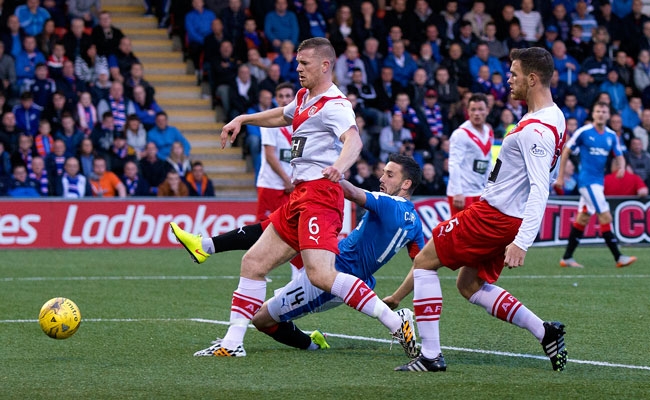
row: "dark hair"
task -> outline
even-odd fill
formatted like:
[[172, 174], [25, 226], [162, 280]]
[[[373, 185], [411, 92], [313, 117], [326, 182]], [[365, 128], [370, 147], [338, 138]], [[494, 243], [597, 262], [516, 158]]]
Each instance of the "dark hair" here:
[[288, 88], [292, 90], [292, 92], [295, 92], [295, 88], [293, 84], [289, 81], [285, 81], [287, 82], [282, 82], [277, 85], [275, 89], [276, 94], [279, 90]]
[[533, 73], [537, 74], [539, 77], [542, 85], [548, 87], [554, 70], [554, 62], [551, 54], [545, 49], [538, 47], [530, 47], [532, 48], [517, 49], [513, 49], [510, 54], [511, 61], [519, 60], [522, 71], [526, 75]]
[[487, 96], [483, 93], [474, 93], [470, 98], [469, 97], [468, 104], [472, 102], [484, 102], [486, 106], [488, 105], [488, 101]]
[[420, 183], [422, 179], [422, 171], [418, 163], [410, 156], [400, 154], [394, 153], [390, 155], [388, 161], [396, 163], [402, 167], [402, 174], [404, 179], [411, 180], [412, 184], [408, 192], [411, 196]]
[[168, 116], [166, 112], [164, 111], [160, 111], [156, 113], [155, 118], [157, 118], [162, 115], [163, 117], [164, 115], [166, 119]]
[[200, 161], [198, 160], [191, 163], [191, 168], [193, 169], [195, 167], [199, 166], [203, 167], [203, 163]]
[[111, 111], [107, 111], [102, 114], [102, 120], [104, 120], [110, 117], [112, 118], [114, 117]]

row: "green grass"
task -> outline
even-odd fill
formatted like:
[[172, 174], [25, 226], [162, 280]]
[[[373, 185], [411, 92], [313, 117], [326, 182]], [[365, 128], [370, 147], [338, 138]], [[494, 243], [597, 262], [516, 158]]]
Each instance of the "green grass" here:
[[[3, 251], [0, 260], [0, 399], [202, 398], [213, 399], [457, 399], [528, 399], [535, 398], [642, 399], [650, 397], [650, 300], [649, 247], [624, 248], [625, 253], [639, 256], [640, 260], [630, 268], [617, 270], [606, 248], [582, 246], [575, 257], [587, 266], [584, 270], [558, 268], [562, 248], [532, 248], [523, 268], [505, 271], [499, 283], [543, 319], [562, 320], [566, 325], [570, 363], [565, 373], [554, 373], [548, 360], [522, 356], [543, 356], [541, 347], [528, 332], [490, 317], [483, 309], [467, 303], [455, 290], [453, 271], [441, 270], [444, 301], [440, 335], [448, 368], [446, 373], [397, 373], [391, 369], [407, 361], [397, 343], [391, 352], [388, 343], [330, 336], [331, 351], [305, 352], [282, 346], [261, 333], [249, 329], [245, 342], [248, 357], [236, 359], [196, 358], [191, 355], [225, 333], [226, 326], [191, 319], [228, 321], [231, 292], [236, 288], [241, 252], [215, 256], [200, 266], [192, 264], [182, 250]], [[388, 331], [376, 321], [341, 305], [338, 309], [300, 319], [296, 324], [304, 330], [320, 329], [331, 334], [388, 339]], [[68, 340], [53, 340], [44, 335], [35, 320], [42, 303], [55, 296], [69, 297], [79, 305], [84, 321], [76, 334]], [[410, 266], [405, 252], [378, 273], [378, 296], [390, 295]], [[290, 273], [285, 265], [272, 273], [268, 293], [286, 282]], [[410, 296], [403, 305], [411, 307]]]

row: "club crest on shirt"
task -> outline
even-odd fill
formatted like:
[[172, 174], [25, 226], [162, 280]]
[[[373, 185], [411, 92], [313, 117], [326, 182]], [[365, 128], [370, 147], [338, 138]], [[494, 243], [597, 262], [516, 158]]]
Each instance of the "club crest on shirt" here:
[[308, 114], [310, 117], [314, 115], [318, 111], [318, 107], [314, 106], [313, 106], [308, 110]]
[[532, 156], [539, 157], [545, 157], [547, 154], [546, 150], [540, 147], [539, 148], [537, 144], [534, 144], [530, 149], [530, 153]]

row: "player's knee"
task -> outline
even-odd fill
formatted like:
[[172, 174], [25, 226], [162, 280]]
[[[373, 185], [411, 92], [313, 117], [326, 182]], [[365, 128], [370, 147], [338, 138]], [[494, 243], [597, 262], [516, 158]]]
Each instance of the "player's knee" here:
[[263, 261], [253, 254], [247, 251], [242, 258], [241, 269], [241, 276], [248, 278], [264, 278], [269, 271]]
[[325, 268], [320, 268], [313, 266], [309, 266], [305, 265], [305, 271], [309, 280], [313, 285], [322, 290], [326, 291], [330, 291], [335, 278], [336, 273], [334, 270], [334, 274], [331, 274], [330, 271]]
[[436, 256], [432, 257], [425, 255], [423, 250], [417, 254], [413, 261], [413, 265], [414, 269], [434, 269], [438, 260]]
[[479, 280], [469, 280], [457, 279], [456, 285], [459, 292], [462, 296], [468, 300], [481, 288], [483, 282]]
[[598, 215], [599, 224], [603, 225], [604, 224], [610, 224], [612, 221], [612, 216], [609, 210]]

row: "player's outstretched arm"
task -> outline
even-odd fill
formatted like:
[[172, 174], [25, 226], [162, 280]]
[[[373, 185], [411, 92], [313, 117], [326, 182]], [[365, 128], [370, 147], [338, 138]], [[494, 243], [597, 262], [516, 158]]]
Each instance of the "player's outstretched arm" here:
[[361, 139], [356, 126], [352, 126], [344, 133], [340, 136], [340, 140], [344, 143], [342, 150], [338, 158], [332, 166], [329, 166], [323, 169], [323, 176], [333, 182], [338, 182], [342, 179], [343, 173], [349, 169], [354, 164], [358, 158], [363, 146]]
[[571, 150], [568, 146], [565, 146], [562, 151], [561, 157], [559, 163], [559, 169], [558, 175], [553, 185], [558, 193], [560, 195], [564, 185], [564, 179], [565, 169], [566, 163], [570, 156]]
[[413, 267], [411, 269], [400, 286], [396, 289], [394, 293], [390, 295], [383, 298], [382, 301], [388, 305], [392, 309], [396, 309], [400, 303], [407, 295], [413, 291], [414, 286], [413, 271]]
[[340, 182], [344, 192], [345, 198], [363, 207], [366, 203], [366, 191], [355, 186], [346, 180], [342, 179]]
[[221, 141], [221, 148], [224, 148], [230, 135], [230, 143], [233, 143], [240, 132], [242, 125], [253, 125], [265, 127], [279, 127], [291, 124], [291, 119], [288, 119], [284, 116], [283, 107], [277, 107], [272, 109], [252, 114], [243, 114], [238, 116], [223, 127], [220, 137]]

